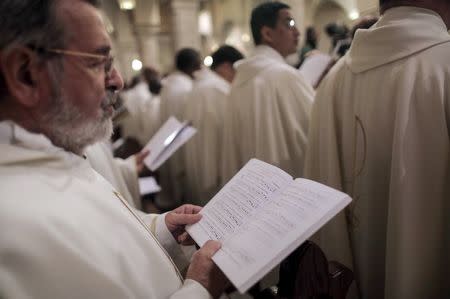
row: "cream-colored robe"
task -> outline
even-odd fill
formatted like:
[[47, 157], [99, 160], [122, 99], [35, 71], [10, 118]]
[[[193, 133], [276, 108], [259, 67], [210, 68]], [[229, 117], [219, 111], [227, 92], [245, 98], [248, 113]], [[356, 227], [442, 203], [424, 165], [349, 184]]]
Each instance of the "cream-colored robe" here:
[[134, 155], [125, 160], [124, 159], [114, 158], [111, 151], [108, 147], [108, 145], [103, 142], [99, 142], [86, 148], [85, 153], [86, 157], [94, 170], [98, 172], [101, 175], [109, 182], [120, 192], [130, 205], [138, 209], [141, 209], [141, 198], [137, 171], [134, 159]]
[[355, 273], [363, 299], [397, 299], [450, 298], [450, 142], [450, 37], [440, 16], [430, 10], [408, 7], [400, 7], [388, 10], [373, 28], [357, 32], [349, 53], [337, 63], [321, 84], [312, 113], [305, 176], [344, 191], [355, 199], [345, 216], [341, 214], [316, 236], [328, 257], [351, 265], [353, 259]]
[[224, 152], [222, 162], [222, 184], [226, 183], [250, 158], [257, 158], [281, 168], [295, 177], [302, 175], [310, 112], [314, 95], [314, 91], [310, 84], [300, 75], [296, 69], [288, 65], [277, 51], [267, 46], [257, 46], [253, 56], [237, 64], [237, 73], [231, 87], [224, 125]]
[[163, 79], [162, 84], [163, 86], [161, 90], [161, 124], [165, 123], [170, 116], [175, 116], [179, 121], [183, 121], [184, 117], [183, 115], [185, 102], [189, 93], [192, 89], [193, 81], [191, 77], [184, 73], [179, 71], [176, 71]]
[[146, 145], [155, 132], [158, 130], [161, 125], [160, 114], [160, 97], [156, 95], [152, 95], [149, 90], [147, 83], [141, 82], [132, 89], [122, 92], [121, 95], [124, 101], [124, 105], [129, 113], [118, 122], [121, 126], [122, 130], [122, 134], [123, 138], [130, 137], [137, 139], [142, 146]]
[[[167, 160], [159, 169], [160, 184], [162, 188], [162, 192], [158, 196], [155, 201], [159, 207], [166, 209], [170, 209], [179, 205], [185, 195], [185, 173], [183, 157], [181, 151], [177, 151], [174, 155]], [[175, 71], [162, 81], [163, 87], [161, 91], [161, 102], [160, 107], [161, 119], [161, 125], [165, 123], [170, 116], [174, 116], [181, 122], [185, 121], [184, 113], [185, 103], [188, 95], [192, 89], [193, 81], [189, 76], [179, 71]]]
[[195, 83], [193, 89], [186, 102], [185, 116], [187, 120], [191, 121], [193, 126], [198, 130], [196, 134], [183, 148], [184, 159], [186, 170], [186, 177], [187, 201], [193, 203], [203, 206], [220, 190], [220, 166], [222, 158], [222, 146], [223, 114], [225, 105], [231, 84], [214, 72], [205, 70], [202, 72], [208, 72], [207, 76]]
[[[105, 298], [109, 299], [138, 298], [210, 298], [208, 292], [198, 283], [192, 280], [183, 281], [167, 252], [178, 258], [179, 248], [165, 225], [163, 216], [150, 215], [144, 220], [149, 226], [140, 222], [118, 192], [102, 177], [94, 171], [85, 159], [56, 147], [43, 135], [29, 133], [13, 123], [4, 121], [0, 123], [0, 225], [2, 229], [0, 236], [0, 294], [2, 298]], [[148, 227], [155, 233], [149, 232]]]

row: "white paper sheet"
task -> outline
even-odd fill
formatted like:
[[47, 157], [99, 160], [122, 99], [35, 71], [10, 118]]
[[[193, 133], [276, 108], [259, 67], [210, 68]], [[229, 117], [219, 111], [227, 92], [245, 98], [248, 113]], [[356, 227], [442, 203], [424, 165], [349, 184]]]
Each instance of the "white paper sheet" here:
[[139, 182], [140, 194], [143, 195], [155, 193], [157, 193], [161, 191], [161, 188], [156, 181], [154, 177], [142, 177], [144, 178], [139, 178]]

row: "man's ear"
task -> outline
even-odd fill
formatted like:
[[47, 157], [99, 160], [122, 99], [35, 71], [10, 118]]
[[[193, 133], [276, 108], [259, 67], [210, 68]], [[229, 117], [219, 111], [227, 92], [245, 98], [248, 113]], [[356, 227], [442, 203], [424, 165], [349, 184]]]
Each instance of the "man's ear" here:
[[38, 82], [41, 71], [40, 60], [37, 54], [30, 49], [23, 47], [19, 47], [1, 55], [0, 65], [0, 69], [3, 75], [7, 90], [9, 95], [21, 104], [27, 107], [33, 107], [38, 104], [39, 98]]
[[261, 29], [261, 39], [264, 44], [269, 44], [270, 46], [273, 42], [273, 29], [267, 26], [263, 26]]

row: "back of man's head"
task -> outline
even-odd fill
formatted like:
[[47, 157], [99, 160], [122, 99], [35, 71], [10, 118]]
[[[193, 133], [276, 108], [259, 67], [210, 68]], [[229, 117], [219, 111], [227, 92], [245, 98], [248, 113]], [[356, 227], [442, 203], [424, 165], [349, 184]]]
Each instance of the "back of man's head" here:
[[[387, 9], [392, 7], [406, 5], [415, 5], [413, 4], [418, 1], [413, 0], [379, 0], [380, 10], [382, 12], [383, 12]], [[426, 0], [429, 1], [433, 1], [431, 0]]]
[[200, 55], [198, 51], [194, 49], [190, 48], [183, 48], [177, 52], [175, 59], [176, 67], [176, 69], [192, 77], [194, 72], [200, 69], [201, 67]]
[[450, 0], [379, 0], [380, 8], [380, 14], [382, 14], [387, 10], [394, 7], [403, 6], [413, 6], [428, 9], [433, 11], [439, 14], [442, 18], [447, 27], [450, 28]]
[[[55, 8], [58, 2], [55, 0], [0, 0], [0, 52], [6, 53], [17, 46], [25, 46], [37, 49], [63, 48], [65, 42], [64, 29], [57, 17]], [[8, 92], [2, 73], [0, 73], [0, 101]], [[100, 5], [99, 0], [83, 0], [97, 7]]]
[[244, 57], [240, 51], [233, 47], [231, 46], [226, 45], [222, 46], [211, 55], [213, 62], [210, 69], [214, 70], [221, 65], [225, 63], [230, 63], [228, 64], [232, 65], [237, 61], [243, 59]]
[[444, 5], [448, 6], [449, 2], [448, 0], [379, 0], [380, 10], [381, 13], [390, 8], [400, 6], [414, 6], [431, 9], [431, 10], [435, 10], [434, 8]]
[[271, 28], [275, 28], [278, 18], [278, 12], [283, 9], [289, 9], [290, 7], [286, 4], [276, 1], [274, 2], [270, 2], [264, 3], [254, 8], [251, 15], [251, 19], [250, 23], [253, 37], [255, 45], [261, 44], [262, 42], [261, 30], [264, 25]]
[[142, 72], [143, 76], [145, 79], [148, 85], [149, 89], [152, 94], [159, 94], [162, 87], [160, 75], [158, 71], [154, 68], [150, 67], [145, 67]]

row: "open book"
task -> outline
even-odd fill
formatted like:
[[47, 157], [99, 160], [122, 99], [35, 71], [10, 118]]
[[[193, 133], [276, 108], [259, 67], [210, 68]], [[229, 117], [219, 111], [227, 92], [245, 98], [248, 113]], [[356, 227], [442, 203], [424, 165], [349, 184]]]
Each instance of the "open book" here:
[[348, 195], [316, 182], [305, 179], [293, 179], [290, 175], [276, 167], [253, 158], [226, 184], [200, 212], [203, 216], [199, 222], [186, 228], [191, 237], [201, 246], [208, 240], [220, 240], [223, 247], [213, 256], [213, 260], [238, 290], [243, 293], [259, 280], [347, 205], [352, 201]]
[[196, 129], [190, 126], [188, 122], [180, 123], [175, 117], [171, 116], [155, 134], [144, 148], [151, 151], [144, 161], [144, 163], [151, 171], [155, 171], [157, 169], [169, 158], [174, 154], [176, 150], [189, 140], [197, 131]]

